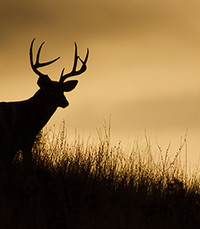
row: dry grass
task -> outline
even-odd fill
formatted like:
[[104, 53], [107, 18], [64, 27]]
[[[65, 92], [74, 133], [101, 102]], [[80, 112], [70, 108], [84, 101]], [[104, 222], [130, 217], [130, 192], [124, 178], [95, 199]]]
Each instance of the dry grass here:
[[96, 144], [85, 141], [78, 136], [73, 142], [69, 142], [67, 136], [64, 123], [57, 134], [50, 132], [40, 134], [33, 149], [34, 159], [34, 168], [28, 173], [21, 168], [20, 159], [13, 170], [8, 172], [1, 170], [0, 196], [1, 200], [0, 215], [1, 228], [170, 228], [199, 228], [200, 222], [200, 203], [199, 174], [195, 173], [189, 178], [187, 174], [187, 164], [182, 165], [180, 158], [182, 152], [187, 143], [186, 136], [182, 141], [178, 150], [171, 159], [169, 155], [169, 147], [164, 153], [158, 144], [159, 160], [155, 160], [151, 147], [150, 139], [147, 137], [142, 149], [136, 141], [129, 155], [124, 155], [121, 144], [114, 146], [110, 145], [110, 125], [98, 131], [99, 140]]

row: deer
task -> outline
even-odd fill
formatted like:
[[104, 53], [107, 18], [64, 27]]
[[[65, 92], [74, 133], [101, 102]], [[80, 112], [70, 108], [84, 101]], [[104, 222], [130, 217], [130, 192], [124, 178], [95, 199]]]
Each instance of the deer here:
[[[86, 64], [89, 56], [89, 50], [87, 47], [87, 51], [84, 61], [77, 55], [77, 45], [75, 41], [75, 48], [74, 63], [71, 72], [64, 74], [65, 68], [62, 69], [59, 81], [54, 81], [46, 74], [42, 73], [39, 69], [45, 66], [47, 66], [57, 61], [61, 57], [58, 57], [50, 61], [40, 63], [40, 56], [41, 50], [45, 42], [41, 43], [37, 52], [35, 64], [33, 58], [33, 48], [35, 37], [31, 43], [29, 52], [30, 58], [30, 64], [34, 73], [39, 76], [37, 83], [39, 90], [30, 98], [26, 100], [13, 102], [0, 102], [0, 160], [7, 165], [12, 165], [14, 159], [18, 151], [21, 151], [23, 156], [23, 164], [30, 167], [32, 163], [32, 149], [37, 136], [58, 108], [60, 107], [64, 109], [69, 105], [69, 103], [64, 94], [64, 92], [70, 92], [77, 86], [78, 80], [73, 80], [65, 81], [70, 77], [79, 75], [85, 72], [87, 68]], [[81, 65], [77, 71], [77, 64], [80, 60]]]

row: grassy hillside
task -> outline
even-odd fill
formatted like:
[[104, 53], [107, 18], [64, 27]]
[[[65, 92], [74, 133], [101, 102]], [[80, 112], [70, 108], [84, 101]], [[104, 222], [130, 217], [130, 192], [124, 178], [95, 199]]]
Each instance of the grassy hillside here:
[[159, 147], [160, 160], [156, 161], [152, 155], [150, 142], [147, 137], [142, 150], [136, 142], [130, 155], [124, 155], [121, 145], [110, 146], [110, 132], [109, 128], [99, 132], [99, 138], [96, 144], [82, 141], [79, 137], [73, 142], [68, 143], [63, 126], [58, 135], [49, 138], [48, 134], [39, 135], [33, 150], [34, 158], [34, 164], [32, 169], [25, 171], [22, 166], [20, 152], [16, 158], [12, 169], [7, 170], [1, 163], [0, 170], [0, 228], [25, 228], [49, 229], [54, 228], [138, 228], [200, 228], [200, 199], [199, 174], [194, 174], [188, 179], [185, 167], [181, 165], [179, 158], [187, 139], [182, 142], [178, 151], [171, 160], [168, 155], [168, 150], [163, 153]]

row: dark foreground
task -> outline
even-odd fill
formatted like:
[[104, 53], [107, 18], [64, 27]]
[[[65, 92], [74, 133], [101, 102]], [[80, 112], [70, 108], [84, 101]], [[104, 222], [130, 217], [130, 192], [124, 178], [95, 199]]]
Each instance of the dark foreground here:
[[[83, 150], [81, 145], [68, 147], [68, 154], [58, 162], [56, 166], [45, 158], [41, 158], [39, 154], [35, 156], [33, 168], [28, 171], [24, 170], [20, 162], [15, 164], [8, 172], [1, 164], [0, 175], [0, 228], [3, 229], [29, 229], [72, 228], [76, 229], [93, 228], [135, 228], [139, 229], [156, 228], [200, 228], [200, 203], [199, 188], [195, 182], [191, 184], [185, 184], [183, 177], [171, 176], [170, 178], [162, 172], [160, 176], [154, 174], [148, 166], [144, 167], [142, 164], [132, 164], [127, 167], [122, 163], [120, 169], [118, 163], [116, 162], [117, 158], [122, 162], [122, 158], [112, 156], [113, 150], [108, 151], [108, 143], [104, 142], [99, 145], [98, 148], [90, 148], [89, 153]], [[72, 156], [72, 150], [77, 151]]]

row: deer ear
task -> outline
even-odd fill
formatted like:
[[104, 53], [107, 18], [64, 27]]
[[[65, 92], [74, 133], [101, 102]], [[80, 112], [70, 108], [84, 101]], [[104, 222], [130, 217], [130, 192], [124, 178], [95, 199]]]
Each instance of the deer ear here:
[[37, 82], [38, 86], [41, 88], [43, 88], [51, 81], [49, 77], [47, 76], [49, 75], [42, 75], [44, 76], [40, 76]]
[[76, 86], [78, 82], [77, 80], [70, 80], [72, 81], [68, 81], [63, 84], [63, 90], [66, 92], [68, 92], [74, 89]]

